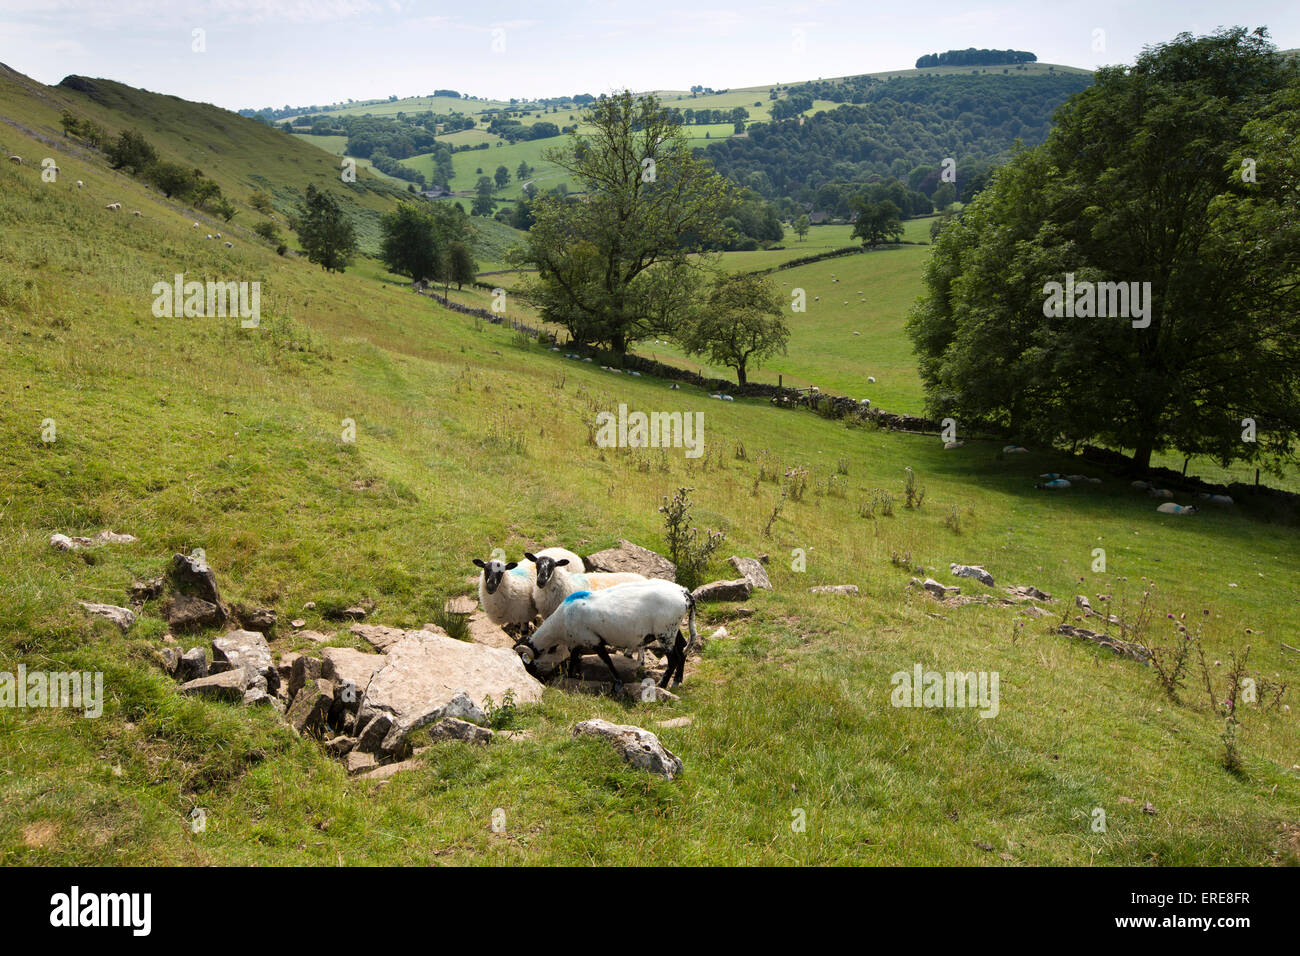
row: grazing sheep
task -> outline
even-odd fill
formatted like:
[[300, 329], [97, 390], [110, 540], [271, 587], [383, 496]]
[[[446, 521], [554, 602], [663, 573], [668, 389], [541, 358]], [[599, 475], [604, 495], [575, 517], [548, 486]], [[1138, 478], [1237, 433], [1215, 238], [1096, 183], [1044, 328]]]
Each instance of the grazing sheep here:
[[1027, 453], [1029, 449], [1016, 445], [1006, 445], [1002, 450], [1004, 454], [1023, 453]]
[[1163, 499], [1172, 499], [1174, 496], [1172, 491], [1167, 489], [1160, 489], [1152, 487], [1148, 491], [1149, 497]]
[[[668, 581], [654, 579], [624, 584], [598, 591], [579, 591], [569, 595], [556, 611], [527, 638], [519, 643], [525, 647], [521, 655], [527, 668], [544, 655], [552, 657], [562, 647], [571, 648], [571, 660], [585, 651], [595, 651], [613, 675], [615, 694], [620, 693], [623, 685], [609, 656], [609, 647], [633, 653], [658, 640], [669, 647], [667, 669], [660, 682], [661, 687], [682, 681], [687, 649], [698, 640], [695, 622], [695, 600], [687, 589]], [[682, 616], [687, 616], [691, 645], [683, 637], [680, 628]]]
[[222, 233], [219, 232], [215, 233], [215, 237], [219, 239], [222, 238], [221, 234]]
[[1063, 489], [1071, 487], [1071, 482], [1063, 478], [1057, 478], [1044, 482], [1034, 484], [1035, 489]]
[[8, 158], [10, 162], [21, 165], [22, 161], [21, 157], [16, 155], [10, 155]]
[[521, 633], [532, 621], [536, 610], [533, 602], [534, 568], [532, 563], [504, 562], [494, 559], [485, 562], [476, 558], [472, 563], [482, 569], [479, 578], [479, 599], [484, 611], [492, 622], [504, 628], [513, 628]]
[[76, 183], [77, 188], [83, 188], [84, 184], [83, 181], [78, 180]]
[[1140, 480], [1136, 480], [1130, 483], [1132, 488], [1139, 490], [1146, 490], [1152, 487], [1148, 482]]
[[105, 208], [112, 211], [119, 211], [121, 208], [121, 202], [115, 202], [106, 205]]
[[1171, 502], [1165, 502], [1158, 506], [1156, 510], [1160, 513], [1166, 514], [1185, 515], [1195, 514], [1198, 510], [1195, 505], [1181, 505]]
[[944, 442], [944, 450], [952, 450], [964, 447], [964, 441], [956, 440], [952, 441]]
[[233, 243], [228, 241], [224, 243], [227, 248], [233, 248]]
[[141, 217], [142, 213], [141, 212], [137, 210], [138, 211], [133, 211], [132, 214], [135, 217]]
[[538, 567], [533, 592], [533, 604], [544, 620], [551, 615], [569, 595], [582, 590], [594, 591], [625, 583], [644, 581], [644, 576], [630, 572], [585, 573], [568, 569], [582, 567], [581, 559], [574, 561], [564, 557], [543, 554], [535, 555], [526, 552], [524, 556]]
[[212, 240], [213, 238], [212, 234], [207, 234], [206, 237], [207, 240]]
[[193, 223], [192, 228], [199, 228], [200, 224], [196, 221], [194, 222]]
[[868, 376], [867, 380], [869, 384], [875, 384], [876, 380], [874, 376]]
[[1202, 492], [1196, 496], [1200, 499], [1214, 504], [1227, 505], [1232, 505], [1235, 503], [1232, 497], [1224, 494]]

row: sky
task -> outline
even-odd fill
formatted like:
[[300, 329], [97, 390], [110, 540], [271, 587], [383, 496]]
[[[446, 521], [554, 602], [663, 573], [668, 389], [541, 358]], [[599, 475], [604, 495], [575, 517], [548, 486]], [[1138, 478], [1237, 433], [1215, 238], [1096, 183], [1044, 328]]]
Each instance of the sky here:
[[49, 85], [71, 74], [105, 78], [231, 109], [317, 105], [453, 89], [493, 100], [654, 89], [685, 90], [696, 84], [721, 89], [911, 68], [920, 54], [968, 47], [1029, 50], [1041, 61], [1088, 68], [1132, 61], [1144, 46], [1171, 40], [1178, 32], [1207, 33], [1223, 25], [1266, 26], [1279, 49], [1300, 48], [1300, 2], [1207, 3], [1190, 0], [1061, 2], [1034, 0], [996, 3], [796, 0], [728, 5], [706, 0], [562, 0], [443, 2], [404, 0], [0, 0], [0, 62]]

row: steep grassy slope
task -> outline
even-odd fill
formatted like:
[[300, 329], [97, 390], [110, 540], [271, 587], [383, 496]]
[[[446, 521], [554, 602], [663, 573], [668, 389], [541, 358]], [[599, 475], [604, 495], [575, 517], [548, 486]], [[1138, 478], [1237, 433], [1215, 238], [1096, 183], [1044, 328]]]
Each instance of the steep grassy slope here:
[[[58, 119], [65, 108], [104, 127], [114, 138], [122, 129], [138, 128], [155, 147], [162, 158], [201, 169], [241, 209], [233, 224], [249, 228], [263, 217], [246, 205], [255, 190], [269, 191], [281, 216], [295, 209], [309, 183], [332, 192], [356, 222], [363, 248], [378, 249], [378, 219], [406, 190], [361, 169], [354, 184], [341, 182], [339, 163], [320, 150], [278, 130], [218, 108], [133, 88], [109, 80], [68, 77], [57, 87], [46, 87], [0, 64], [0, 144], [37, 165], [41, 156], [56, 156], [64, 178], [80, 178], [65, 161], [97, 165], [96, 152], [64, 136]], [[20, 133], [39, 142], [20, 150]], [[113, 185], [101, 205], [117, 197]]]
[[[107, 707], [98, 721], [57, 710], [0, 710], [0, 863], [830, 863], [1295, 863], [1300, 804], [1295, 714], [1245, 708], [1240, 776], [1219, 767], [1221, 727], [1192, 685], [1178, 705], [1164, 699], [1147, 670], [1051, 633], [1052, 623], [993, 606], [944, 609], [905, 587], [909, 573], [890, 564], [894, 552], [946, 580], [949, 560], [984, 562], [1003, 584], [1031, 583], [1057, 594], [1137, 591], [1142, 577], [1157, 582], [1157, 608], [1207, 617], [1210, 661], [1247, 642], [1262, 671], [1293, 679], [1296, 660], [1280, 648], [1300, 621], [1286, 584], [1300, 572], [1296, 535], [1232, 511], [1168, 520], [1119, 481], [1061, 496], [1032, 491], [1033, 475], [1063, 463], [1037, 454], [1004, 460], [983, 444], [946, 454], [934, 440], [861, 430], [744, 401], [728, 405], [566, 360], [499, 329], [440, 309], [363, 268], [337, 277], [247, 242], [230, 250], [196, 238], [187, 218], [136, 184], [69, 155], [59, 184], [42, 184], [31, 166], [0, 165], [0, 455], [0, 667], [103, 670]], [[181, 698], [150, 660], [164, 629], [153, 602], [128, 636], [80, 613], [76, 600], [123, 601], [130, 581], [158, 573], [174, 551], [204, 547], [229, 600], [267, 605], [325, 628], [306, 601], [375, 599], [375, 622], [416, 626], [463, 586], [471, 558], [499, 543], [512, 553], [545, 542], [591, 551], [624, 536], [661, 548], [660, 495], [693, 486], [696, 523], [726, 530], [726, 553], [770, 553], [775, 592], [756, 595], [747, 620], [705, 608], [705, 630], [725, 620], [732, 638], [714, 641], [676, 704], [663, 708], [550, 692], [517, 719], [533, 738], [474, 750], [459, 743], [435, 748], [378, 793], [285, 729], [273, 713]], [[622, 402], [644, 410], [702, 410], [707, 456], [596, 448], [587, 440], [593, 414]], [[151, 285], [183, 269], [188, 276], [263, 282], [262, 326], [243, 331], [234, 320], [154, 318]], [[594, 715], [644, 725], [678, 714], [695, 721], [662, 734], [687, 767], [679, 781], [660, 783], [626, 767], [600, 743], [572, 740], [571, 723]], [[925, 668], [998, 671], [1002, 687], [999, 716], [891, 707], [892, 673]], [[928, 486], [922, 508], [863, 518], [859, 504], [880, 488], [898, 497], [906, 465]], [[106, 526], [141, 539], [81, 556], [49, 548], [52, 532], [92, 533]], [[810, 468], [811, 487], [769, 521], [781, 487], [758, 477], [760, 456], [768, 469]], [[860, 598], [812, 597], [809, 585], [857, 583]], [[6, 129], [6, 147], [33, 156], [44, 144]], [[107, 188], [143, 218], [103, 211]], [[194, 835], [185, 817], [196, 806], [207, 811], [207, 832]], [[1090, 574], [1094, 547], [1107, 548], [1110, 572]], [[506, 810], [506, 834], [491, 833], [495, 808]], [[341, 440], [343, 418], [356, 420], [356, 443]], [[1096, 807], [1108, 815], [1104, 834], [1089, 828]], [[58, 441], [41, 442], [44, 420], [57, 422]], [[792, 568], [792, 549], [806, 550], [807, 571]], [[279, 634], [277, 652], [299, 646], [292, 633]], [[797, 810], [807, 812], [806, 833], [790, 829]]]

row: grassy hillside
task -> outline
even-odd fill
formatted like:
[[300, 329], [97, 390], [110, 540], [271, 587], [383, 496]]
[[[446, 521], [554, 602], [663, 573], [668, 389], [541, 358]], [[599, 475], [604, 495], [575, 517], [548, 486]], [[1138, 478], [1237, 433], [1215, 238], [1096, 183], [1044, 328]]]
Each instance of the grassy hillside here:
[[241, 210], [230, 225], [198, 213], [183, 214], [242, 236], [264, 217], [246, 204], [251, 194], [259, 189], [270, 193], [280, 219], [296, 207], [309, 183], [333, 193], [356, 223], [363, 247], [372, 251], [378, 248], [378, 217], [405, 193], [405, 186], [361, 169], [354, 184], [342, 183], [339, 164], [318, 148], [268, 126], [219, 108], [133, 88], [109, 80], [69, 77], [56, 87], [46, 87], [0, 64], [0, 147], [22, 155], [35, 165], [46, 154], [56, 157], [65, 180], [87, 180], [89, 192], [103, 205], [122, 197], [126, 176], [102, 169], [96, 151], [64, 137], [59, 121], [62, 109], [95, 121], [114, 137], [123, 129], [138, 128], [159, 152], [160, 158], [202, 169]]
[[[1233, 509], [1170, 520], [1116, 478], [1060, 496], [1032, 490], [1033, 476], [1068, 464], [1045, 454], [1001, 457], [993, 444], [944, 453], [937, 439], [871, 431], [746, 401], [725, 404], [560, 357], [503, 329], [440, 309], [367, 263], [339, 277], [248, 242], [229, 249], [197, 239], [186, 215], [90, 159], [60, 153], [61, 181], [46, 185], [31, 164], [0, 164], [0, 390], [0, 606], [0, 670], [77, 668], [105, 673], [105, 715], [92, 721], [63, 710], [0, 709], [0, 864], [381, 864], [483, 863], [1243, 864], [1300, 863], [1300, 764], [1294, 712], [1243, 707], [1240, 774], [1220, 766], [1222, 728], [1194, 683], [1171, 704], [1146, 668], [1052, 633], [1077, 592], [1137, 597], [1145, 579], [1156, 586], [1150, 641], [1170, 631], [1165, 611], [1203, 621], [1210, 669], [1221, 684], [1229, 651], [1250, 644], [1253, 669], [1293, 682], [1297, 658], [1283, 649], [1300, 622], [1288, 584], [1300, 571], [1297, 535]], [[307, 601], [374, 599], [373, 622], [417, 626], [464, 586], [472, 557], [556, 542], [587, 552], [626, 537], [662, 550], [661, 495], [691, 486], [696, 523], [727, 532], [723, 555], [768, 553], [775, 591], [755, 594], [747, 619], [718, 604], [703, 608], [703, 631], [725, 624], [671, 705], [630, 704], [550, 690], [515, 723], [533, 736], [478, 749], [459, 743], [435, 746], [379, 791], [288, 730], [274, 712], [184, 698], [151, 661], [165, 630], [154, 601], [127, 635], [79, 611], [78, 599], [122, 603], [130, 582], [159, 573], [174, 551], [204, 547], [227, 600], [262, 605], [330, 631]], [[595, 412], [625, 402], [636, 409], [704, 412], [706, 456], [595, 448], [587, 436]], [[1002, 584], [1032, 584], [1059, 596], [1048, 619], [997, 606], [941, 607], [913, 589], [891, 555], [948, 583], [949, 561], [984, 563]], [[151, 285], [183, 269], [188, 276], [263, 282], [261, 327], [241, 330], [235, 320], [154, 318]], [[920, 666], [999, 673], [1000, 713], [891, 707], [891, 675]], [[660, 731], [686, 771], [670, 784], [632, 770], [601, 742], [572, 739], [573, 722], [595, 716], [650, 727], [669, 716], [691, 716], [692, 724]], [[141, 540], [84, 554], [53, 551], [51, 533], [90, 534], [107, 527]], [[865, 517], [863, 503], [883, 490], [900, 499], [906, 466], [926, 485], [923, 505]], [[808, 490], [771, 517], [782, 487], [759, 474], [807, 467]], [[27, 157], [49, 145], [8, 125], [4, 146]], [[811, 596], [810, 585], [856, 583], [858, 598]], [[284, 628], [271, 643], [279, 654], [307, 643]], [[141, 218], [102, 209], [107, 187]], [[207, 812], [207, 832], [192, 834], [186, 818], [195, 806]], [[1090, 572], [1095, 547], [1107, 549], [1108, 572]], [[491, 832], [493, 809], [506, 810], [506, 834]], [[341, 419], [356, 420], [356, 443], [341, 440]], [[41, 442], [44, 420], [57, 422], [58, 441]], [[1097, 807], [1106, 810], [1106, 832], [1091, 829]]]

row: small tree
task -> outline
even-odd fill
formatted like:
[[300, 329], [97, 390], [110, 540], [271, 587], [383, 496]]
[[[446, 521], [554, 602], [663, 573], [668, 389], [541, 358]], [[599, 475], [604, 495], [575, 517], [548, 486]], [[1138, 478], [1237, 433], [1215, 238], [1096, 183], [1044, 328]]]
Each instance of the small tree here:
[[465, 283], [474, 281], [478, 267], [467, 244], [460, 241], [454, 241], [448, 247], [448, 281], [455, 282], [459, 291]]
[[496, 170], [494, 176], [495, 184], [498, 189], [504, 188], [510, 180], [510, 174], [506, 166], [500, 164]]
[[271, 196], [265, 192], [259, 190], [252, 193], [249, 199], [249, 205], [254, 209], [267, 215], [272, 215], [274, 208]]
[[157, 161], [157, 152], [138, 130], [124, 130], [115, 142], [109, 145], [107, 152], [110, 163], [114, 169], [126, 168], [133, 174], [137, 174]]
[[864, 247], [873, 248], [883, 243], [899, 241], [904, 236], [899, 207], [887, 199], [879, 202], [859, 201], [856, 205], [858, 216], [852, 236], [863, 240]]
[[493, 182], [488, 176], [480, 176], [477, 182], [476, 195], [471, 208], [472, 214], [476, 216], [490, 216], [495, 209], [496, 202], [492, 195], [493, 189]]
[[197, 183], [194, 170], [183, 165], [166, 161], [158, 161], [149, 166], [143, 173], [143, 178], [161, 191], [168, 198], [175, 196], [184, 197], [192, 193]]
[[735, 369], [739, 386], [747, 384], [748, 371], [773, 354], [785, 352], [790, 332], [783, 316], [782, 299], [769, 279], [759, 274], [721, 275], [710, 290], [706, 305], [686, 328], [683, 344], [693, 354], [706, 355], [711, 363]]
[[300, 242], [310, 261], [319, 264], [328, 271], [343, 272], [355, 253], [357, 246], [353, 224], [343, 212], [332, 195], [309, 184], [307, 188], [304, 202], [300, 205], [297, 230]]
[[80, 121], [69, 109], [62, 109], [60, 121], [64, 132], [65, 137], [77, 134], [80, 129]]
[[805, 241], [810, 228], [810, 220], [807, 214], [801, 214], [793, 224], [793, 229], [799, 237], [801, 241]]

